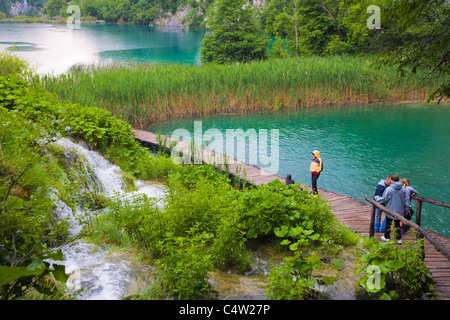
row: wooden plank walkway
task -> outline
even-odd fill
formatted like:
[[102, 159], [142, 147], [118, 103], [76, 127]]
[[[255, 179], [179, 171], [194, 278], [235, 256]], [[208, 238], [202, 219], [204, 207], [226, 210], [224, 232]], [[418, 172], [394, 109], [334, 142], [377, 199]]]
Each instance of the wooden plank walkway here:
[[[355, 199], [347, 195], [342, 195], [319, 188], [319, 192], [322, 198], [330, 202], [333, 213], [340, 222], [354, 231], [365, 236], [369, 236], [369, 232], [372, 206], [368, 204]], [[432, 278], [438, 281], [435, 291], [438, 295], [438, 299], [450, 300], [450, 261], [436, 249], [429, 241], [425, 240], [425, 264], [432, 273]], [[280, 180], [284, 184], [287, 179], [271, 173], [253, 165], [249, 165], [233, 158], [229, 158], [229, 172], [247, 180], [248, 183], [256, 186], [268, 183], [276, 179]], [[159, 145], [158, 137], [155, 133], [139, 130], [132, 130], [136, 136], [135, 139], [145, 146], [155, 148]], [[199, 147], [199, 149], [205, 162], [220, 158], [224, 161], [224, 156]], [[440, 241], [448, 248], [450, 248], [450, 237], [444, 236], [430, 231], [431, 235]], [[180, 151], [187, 152], [190, 150], [190, 145], [186, 142], [179, 141]], [[172, 142], [169, 137], [159, 137], [165, 139], [166, 147], [168, 150]], [[415, 236], [408, 232], [403, 238], [405, 240], [414, 240]], [[375, 237], [380, 240], [382, 233], [376, 233]], [[301, 185], [305, 188], [312, 189], [307, 185]], [[245, 178], [242, 174], [245, 168]]]

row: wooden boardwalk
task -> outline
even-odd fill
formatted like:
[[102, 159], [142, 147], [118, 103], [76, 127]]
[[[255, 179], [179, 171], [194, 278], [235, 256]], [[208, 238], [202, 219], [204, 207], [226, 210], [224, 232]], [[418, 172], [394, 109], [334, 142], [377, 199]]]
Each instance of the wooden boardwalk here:
[[[371, 212], [372, 206], [366, 203], [357, 200], [347, 195], [341, 195], [337, 193], [328, 191], [320, 188], [319, 192], [322, 198], [330, 202], [333, 213], [340, 222], [354, 231], [365, 236], [369, 236], [369, 231], [371, 219]], [[432, 273], [432, 278], [438, 281], [435, 291], [438, 295], [438, 299], [450, 300], [450, 263], [449, 259], [439, 252], [435, 248], [429, 241], [425, 240], [425, 264]], [[278, 176], [253, 165], [249, 165], [229, 157], [229, 172], [247, 180], [248, 183], [256, 186], [268, 183], [276, 179], [280, 180], [282, 183], [286, 183], [286, 178]], [[156, 134], [150, 132], [138, 130], [133, 130], [136, 136], [135, 139], [145, 146], [153, 148], [157, 147], [161, 142]], [[221, 156], [223, 160], [223, 155], [219, 155], [205, 149], [199, 148], [203, 159], [211, 160]], [[433, 232], [430, 232], [434, 238], [438, 239], [448, 248], [450, 248], [450, 238]], [[181, 142], [180, 144], [183, 151], [186, 152], [190, 149], [189, 143]], [[412, 240], [416, 237], [409, 232], [404, 236], [404, 240]], [[169, 137], [165, 140], [166, 148], [170, 148], [171, 140]], [[382, 233], [376, 233], [375, 237], [380, 239]], [[312, 189], [307, 185], [301, 185], [305, 188]], [[246, 173], [243, 177], [244, 168]]]

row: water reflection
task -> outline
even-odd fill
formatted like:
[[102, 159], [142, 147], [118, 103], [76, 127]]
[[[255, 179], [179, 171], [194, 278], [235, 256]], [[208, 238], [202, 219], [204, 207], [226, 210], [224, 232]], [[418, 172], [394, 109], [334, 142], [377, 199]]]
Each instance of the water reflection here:
[[130, 62], [139, 63], [176, 63], [199, 64], [200, 60], [199, 46], [203, 38], [203, 31], [189, 31], [176, 28], [161, 28], [145, 26], [121, 25], [82, 25], [81, 30], [69, 29], [66, 25], [44, 24], [0, 24], [0, 50], [8, 49], [16, 45], [15, 52], [35, 65], [38, 73], [43, 74], [49, 73], [60, 74], [68, 71], [71, 66], [80, 64], [91, 65], [102, 65], [114, 63], [126, 63]]

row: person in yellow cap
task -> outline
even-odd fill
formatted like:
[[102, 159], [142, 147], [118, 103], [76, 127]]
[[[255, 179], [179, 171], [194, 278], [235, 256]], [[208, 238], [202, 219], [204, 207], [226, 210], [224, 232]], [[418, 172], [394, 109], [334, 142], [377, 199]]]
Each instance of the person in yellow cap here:
[[318, 193], [317, 185], [317, 181], [323, 169], [323, 162], [321, 158], [320, 157], [320, 152], [316, 150], [312, 152], [314, 158], [310, 166], [310, 170], [312, 174], [312, 188], [315, 193]]

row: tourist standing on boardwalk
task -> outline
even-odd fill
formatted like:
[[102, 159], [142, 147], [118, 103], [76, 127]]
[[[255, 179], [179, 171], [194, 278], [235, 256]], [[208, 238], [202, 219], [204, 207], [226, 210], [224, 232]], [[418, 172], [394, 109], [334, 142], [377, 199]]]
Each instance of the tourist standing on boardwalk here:
[[[410, 199], [407, 194], [406, 189], [402, 185], [399, 179], [398, 175], [391, 175], [391, 181], [390, 185], [385, 190], [382, 197], [376, 195], [375, 200], [376, 201], [383, 205], [388, 209], [404, 217], [406, 212], [410, 210]], [[400, 228], [400, 220], [386, 213], [386, 228], [384, 234], [381, 238], [384, 242], [390, 240], [390, 234], [391, 224], [394, 223], [395, 227], [396, 239], [400, 245], [402, 242], [402, 236]]]
[[[376, 208], [375, 211], [375, 222], [374, 226], [375, 232], [383, 232], [385, 231], [386, 219], [385, 219], [382, 224], [381, 221], [382, 213], [380, 209]], [[374, 201], [376, 196], [382, 197], [380, 196], [382, 196], [385, 190], [391, 183], [391, 177], [389, 176], [384, 180], [380, 180], [376, 188], [374, 196]]]
[[[402, 178], [400, 181], [405, 188], [407, 193], [407, 195], [411, 201], [411, 196], [414, 195], [418, 194], [418, 193], [414, 188], [410, 186], [410, 180], [407, 178]], [[406, 211], [405, 217], [406, 219], [411, 220], [412, 216], [413, 216], [414, 212], [412, 208], [411, 207], [407, 213]], [[402, 234], [403, 234], [411, 229], [408, 226], [404, 225], [402, 225]]]
[[312, 186], [313, 192], [318, 193], [317, 185], [317, 181], [323, 169], [323, 162], [321, 158], [320, 157], [320, 152], [316, 150], [312, 152], [314, 158], [310, 166], [310, 170], [312, 174]]

